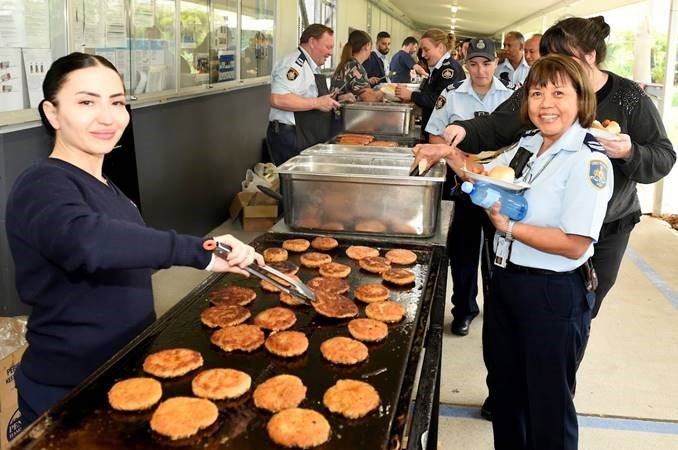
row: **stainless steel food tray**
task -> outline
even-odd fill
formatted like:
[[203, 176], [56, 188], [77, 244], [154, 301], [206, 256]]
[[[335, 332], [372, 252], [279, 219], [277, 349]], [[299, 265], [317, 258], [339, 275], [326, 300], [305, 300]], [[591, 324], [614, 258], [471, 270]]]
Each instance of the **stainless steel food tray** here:
[[434, 233], [438, 218], [446, 167], [442, 160], [423, 177], [410, 177], [409, 173], [413, 158], [371, 155], [336, 154], [332, 155], [306, 154], [294, 157], [279, 167], [285, 222], [292, 229], [356, 234], [417, 237], [431, 237]]
[[413, 125], [413, 121], [414, 117], [412, 113], [413, 108], [412, 104], [388, 103], [366, 102], [359, 102], [357, 103], [343, 104], [341, 114], [343, 122], [343, 129], [349, 132], [375, 134], [398, 135], [407, 135]]
[[357, 155], [407, 158], [413, 156], [412, 148], [406, 147], [381, 147], [357, 145], [329, 144], [317, 144], [302, 151], [300, 155]]

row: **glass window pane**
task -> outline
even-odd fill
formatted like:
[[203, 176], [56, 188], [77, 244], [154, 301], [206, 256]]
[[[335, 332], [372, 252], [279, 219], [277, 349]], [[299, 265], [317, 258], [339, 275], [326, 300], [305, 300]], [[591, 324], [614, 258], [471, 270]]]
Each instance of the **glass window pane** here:
[[209, 34], [210, 30], [208, 0], [199, 0], [185, 1], [181, 0], [180, 5], [180, 56], [179, 60], [180, 68], [180, 88], [204, 84], [208, 84], [210, 80], [210, 68], [209, 57], [210, 43]]
[[131, 16], [130, 47], [130, 78], [128, 87], [129, 91], [135, 95], [176, 89], [176, 36], [174, 23], [176, 4], [173, 0], [130, 0]]
[[274, 24], [276, 5], [276, 0], [242, 0], [241, 31], [241, 79], [266, 76], [271, 74], [273, 62]]
[[237, 0], [213, 0], [213, 4], [212, 47], [210, 53], [215, 56], [209, 60], [215, 67], [211, 69], [211, 73], [216, 73], [216, 77], [211, 80], [213, 82], [221, 82], [235, 80], [236, 76], [237, 27]]

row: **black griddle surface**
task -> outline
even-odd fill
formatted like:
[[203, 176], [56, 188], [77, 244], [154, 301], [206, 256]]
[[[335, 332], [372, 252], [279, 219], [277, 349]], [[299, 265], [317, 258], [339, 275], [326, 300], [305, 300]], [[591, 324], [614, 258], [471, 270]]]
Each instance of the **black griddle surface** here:
[[[402, 322], [389, 326], [389, 335], [383, 343], [369, 344], [369, 360], [356, 366], [338, 366], [325, 361], [319, 351], [320, 343], [333, 336], [350, 336], [346, 326], [349, 320], [332, 320], [317, 315], [310, 306], [291, 307], [297, 315], [297, 322], [291, 329], [305, 332], [309, 339], [309, 350], [304, 356], [291, 359], [278, 358], [268, 353], [263, 346], [253, 353], [225, 352], [210, 343], [211, 330], [201, 324], [199, 313], [210, 305], [206, 294], [213, 288], [227, 283], [255, 288], [259, 296], [249, 307], [253, 317], [260, 311], [275, 306], [286, 306], [279, 301], [278, 295], [260, 290], [258, 278], [244, 279], [234, 275], [214, 275], [199, 286], [99, 371], [87, 380], [68, 398], [35, 424], [32, 435], [19, 440], [17, 448], [46, 449], [138, 449], [188, 447], [252, 450], [279, 448], [268, 437], [265, 427], [272, 414], [255, 408], [251, 395], [256, 386], [272, 376], [287, 373], [299, 376], [307, 387], [307, 396], [300, 406], [321, 412], [328, 420], [332, 429], [331, 439], [319, 449], [387, 449], [391, 439], [401, 433], [413, 383], [413, 368], [416, 364], [427, 319], [421, 314], [422, 304], [431, 301], [435, 281], [431, 269], [434, 247], [383, 242], [358, 241], [338, 236], [340, 247], [329, 252], [335, 261], [351, 265], [352, 272], [348, 279], [351, 285], [350, 298], [358, 285], [369, 282], [381, 282], [381, 277], [360, 270], [357, 263], [345, 256], [348, 245], [372, 245], [380, 249], [382, 257], [389, 248], [409, 248], [418, 255], [418, 263], [409, 267], [416, 275], [416, 284], [402, 288], [390, 285], [391, 299], [405, 305], [406, 315]], [[144, 375], [142, 364], [147, 354], [172, 347], [185, 347], [200, 351], [204, 359], [204, 368], [226, 367], [242, 370], [252, 376], [252, 390], [239, 400], [216, 402], [220, 412], [217, 423], [190, 439], [170, 441], [150, 431], [149, 421], [153, 410], [141, 413], [122, 413], [111, 410], [106, 393], [114, 383], [125, 378]], [[322, 404], [323, 393], [340, 378], [363, 380], [374, 386], [382, 399], [382, 407], [362, 419], [352, 420], [330, 413]], [[175, 396], [192, 396], [190, 384], [199, 369], [179, 378], [161, 381], [163, 388], [163, 400]], [[265, 234], [252, 243], [258, 250], [281, 245], [283, 239], [301, 237], [297, 235]], [[318, 275], [318, 270], [302, 268], [298, 274], [304, 282]], [[361, 317], [365, 317], [365, 304], [357, 300]], [[299, 265], [299, 254], [290, 252], [290, 260]]]

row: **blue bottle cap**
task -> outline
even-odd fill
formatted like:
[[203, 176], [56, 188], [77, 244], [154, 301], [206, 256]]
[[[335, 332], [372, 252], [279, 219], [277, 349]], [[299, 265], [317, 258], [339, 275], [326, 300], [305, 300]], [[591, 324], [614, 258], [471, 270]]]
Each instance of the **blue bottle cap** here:
[[474, 187], [472, 183], [467, 181], [465, 182], [463, 182], [461, 186], [461, 190], [467, 194], [472, 192]]

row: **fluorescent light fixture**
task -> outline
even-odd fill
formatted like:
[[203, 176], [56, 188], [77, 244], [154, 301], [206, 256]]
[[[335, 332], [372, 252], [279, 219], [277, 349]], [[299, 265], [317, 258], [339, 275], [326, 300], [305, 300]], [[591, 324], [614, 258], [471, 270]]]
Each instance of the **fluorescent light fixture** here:
[[457, 5], [451, 5], [450, 8], [452, 13], [455, 14], [458, 12], [458, 8], [459, 9]]

